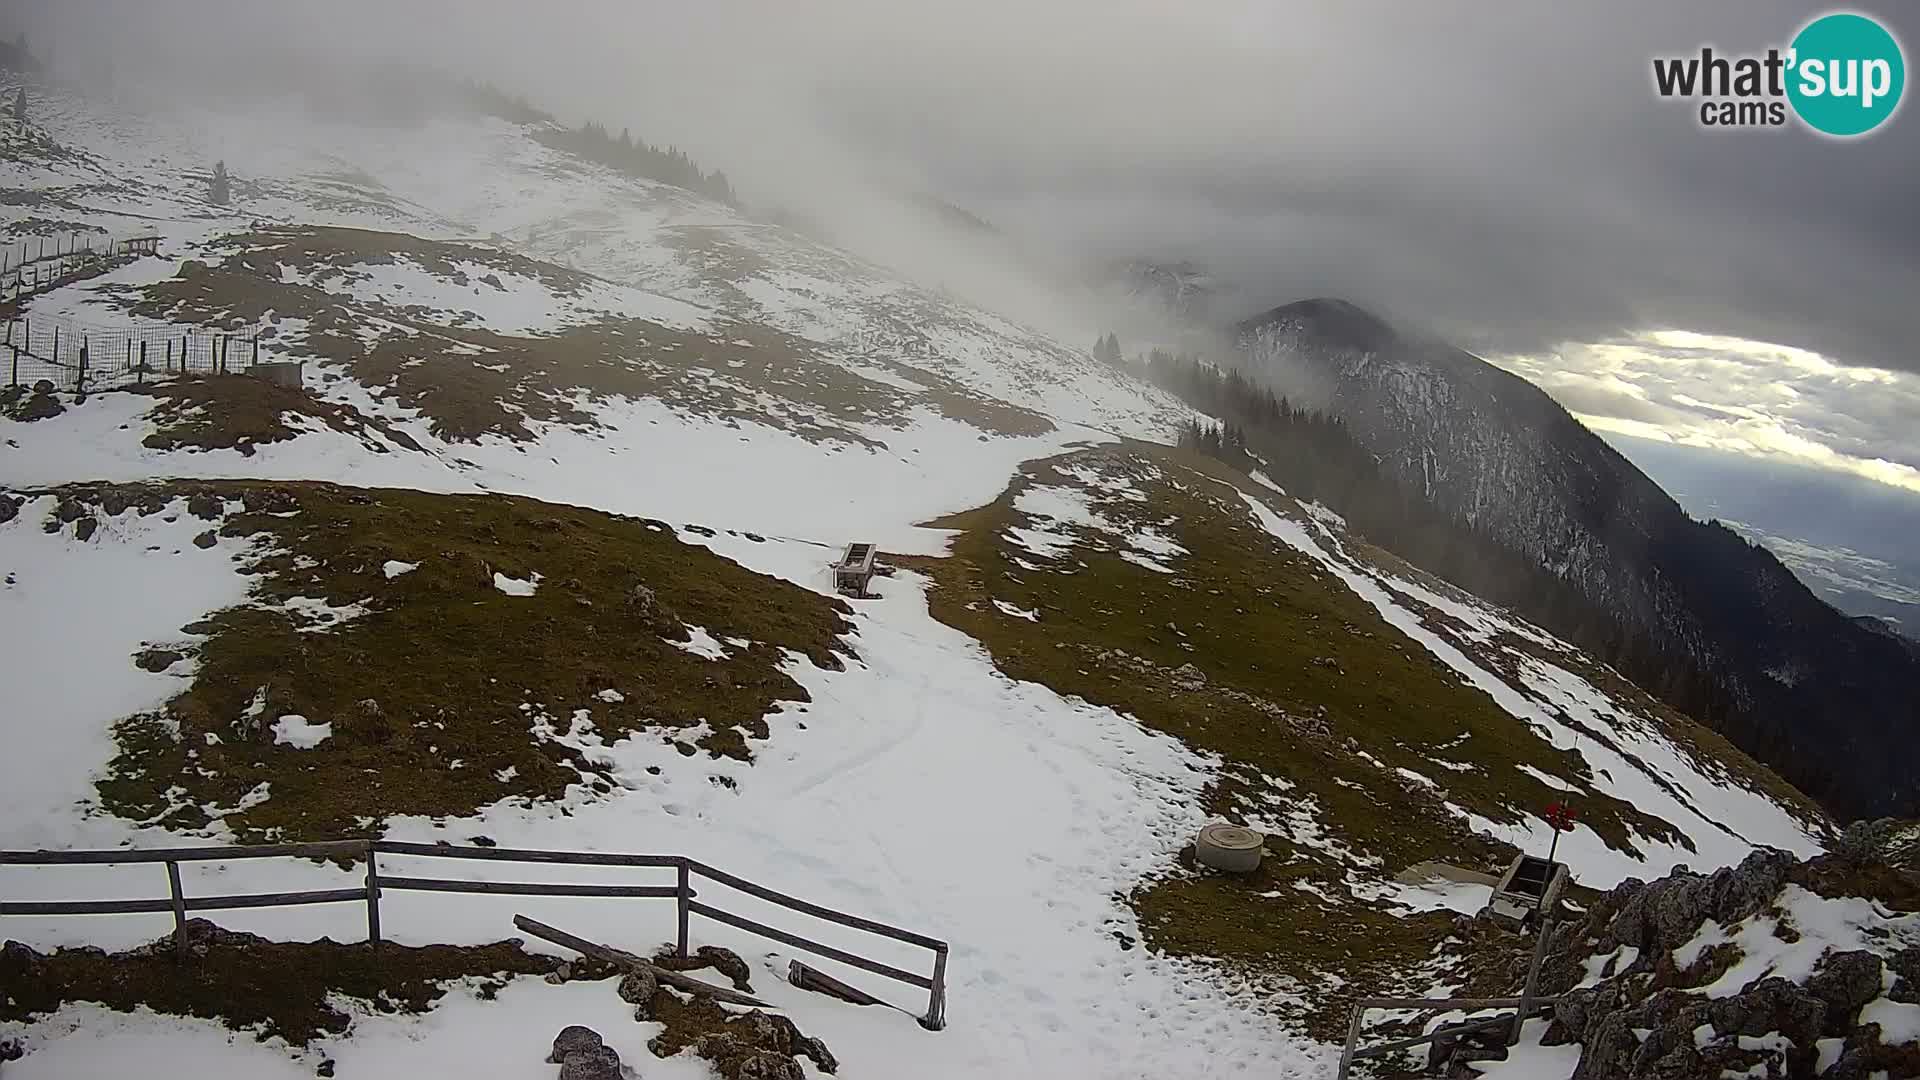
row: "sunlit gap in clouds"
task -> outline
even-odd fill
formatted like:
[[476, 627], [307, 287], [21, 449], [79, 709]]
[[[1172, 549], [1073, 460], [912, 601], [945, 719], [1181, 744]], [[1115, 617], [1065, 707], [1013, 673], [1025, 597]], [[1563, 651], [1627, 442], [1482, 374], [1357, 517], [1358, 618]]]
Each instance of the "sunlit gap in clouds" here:
[[1806, 349], [1722, 335], [1663, 328], [1599, 342], [1566, 342], [1547, 355], [1492, 355], [1489, 360], [1539, 385], [1590, 428], [1598, 431], [1844, 472], [1920, 496], [1920, 440], [1914, 437], [1920, 418], [1920, 375], [1876, 367], [1845, 365]]

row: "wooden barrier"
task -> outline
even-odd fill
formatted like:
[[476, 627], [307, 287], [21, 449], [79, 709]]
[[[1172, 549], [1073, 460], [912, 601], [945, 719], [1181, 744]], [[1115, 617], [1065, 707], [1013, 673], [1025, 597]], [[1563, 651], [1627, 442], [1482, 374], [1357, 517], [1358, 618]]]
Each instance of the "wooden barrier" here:
[[[918, 1022], [930, 1031], [944, 1028], [946, 965], [949, 947], [944, 941], [796, 898], [683, 856], [457, 846], [388, 841], [353, 840], [275, 845], [57, 851], [0, 851], [0, 866], [56, 866], [161, 863], [167, 870], [168, 896], [157, 899], [41, 901], [0, 900], [0, 915], [52, 916], [172, 912], [177, 943], [184, 960], [188, 912], [351, 902], [366, 903], [369, 944], [381, 943], [380, 898], [385, 890], [486, 894], [676, 900], [677, 952], [688, 957], [690, 917], [696, 915], [930, 992], [927, 1011]], [[365, 861], [364, 887], [204, 897], [185, 896], [179, 869], [181, 863], [264, 858]], [[781, 907], [825, 921], [933, 951], [932, 975], [917, 974], [742, 916], [696, 899], [695, 875]], [[491, 881], [386, 874], [378, 866], [380, 855], [571, 865], [671, 868], [677, 872], [673, 886]]]
[[[1353, 1062], [1382, 1056], [1447, 1037], [1505, 1027], [1507, 1046], [1516, 1044], [1525, 1021], [1552, 1008], [1558, 998], [1536, 996], [1538, 977], [1554, 920], [1548, 918], [1537, 929], [1526, 984], [1521, 996], [1509, 998], [1402, 999], [1394, 998], [1370, 998], [1357, 1000], [1352, 1007], [1348, 1034], [1336, 1074], [1336, 1080], [1346, 1080]], [[1513, 1013], [1473, 1021], [1362, 1048], [1359, 1044], [1365, 1013], [1373, 1009], [1454, 1010], [1513, 1009]]]

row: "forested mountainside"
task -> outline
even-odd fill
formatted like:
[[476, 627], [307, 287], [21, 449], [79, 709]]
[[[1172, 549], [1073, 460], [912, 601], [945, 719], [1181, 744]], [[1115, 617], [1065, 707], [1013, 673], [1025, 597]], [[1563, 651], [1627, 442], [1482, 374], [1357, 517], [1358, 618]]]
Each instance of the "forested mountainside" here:
[[[1405, 539], [1408, 557], [1518, 609], [1594, 652], [1664, 699], [1711, 724], [1846, 818], [1920, 809], [1919, 660], [1898, 639], [1862, 626], [1819, 599], [1771, 554], [1718, 523], [1694, 521], [1656, 484], [1532, 384], [1449, 345], [1413, 338], [1348, 303], [1316, 299], [1278, 308], [1238, 326], [1247, 373], [1269, 385], [1304, 386], [1399, 487], [1445, 514], [1475, 539], [1464, 546]], [[1486, 566], [1511, 567], [1515, 552], [1536, 572], [1488, 575]], [[1375, 532], [1393, 544], [1394, 529]]]

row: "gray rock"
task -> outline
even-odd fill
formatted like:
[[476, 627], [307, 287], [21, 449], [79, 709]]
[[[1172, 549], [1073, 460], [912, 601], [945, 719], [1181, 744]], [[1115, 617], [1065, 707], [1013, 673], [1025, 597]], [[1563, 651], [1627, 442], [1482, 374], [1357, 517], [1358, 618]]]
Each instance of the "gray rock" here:
[[733, 951], [719, 946], [703, 945], [696, 950], [694, 955], [718, 972], [731, 980], [735, 989], [745, 992], [753, 991], [750, 982], [751, 970], [748, 964]]
[[563, 1057], [557, 1080], [622, 1080], [621, 1065], [617, 1052], [603, 1045], [595, 1049], [570, 1052]]
[[740, 1080], [805, 1080], [805, 1074], [796, 1060], [791, 1057], [771, 1051], [758, 1051], [742, 1059], [734, 1075]]
[[1204, 673], [1191, 661], [1176, 669], [1169, 678], [1175, 687], [1183, 690], [1194, 691], [1204, 688], [1207, 684], [1207, 679]]
[[597, 1032], [590, 1028], [580, 1025], [569, 1025], [561, 1030], [555, 1038], [547, 1062], [553, 1064], [561, 1064], [569, 1053], [593, 1052], [604, 1048], [604, 1040]]
[[1844, 1035], [1853, 1025], [1853, 1019], [1861, 1007], [1881, 995], [1882, 963], [1878, 956], [1863, 949], [1829, 954], [1806, 984], [1807, 992], [1825, 1002], [1827, 1009], [1827, 1032], [1831, 1035]]
[[1727, 926], [1747, 918], [1768, 906], [1784, 884], [1796, 861], [1789, 853], [1765, 847], [1754, 851], [1736, 867], [1724, 868], [1706, 876], [1682, 872], [1644, 886], [1632, 881], [1624, 882], [1608, 896], [1620, 900], [1608, 932], [1616, 943], [1668, 952], [1690, 938], [1704, 920], [1711, 918]]
[[1890, 956], [1885, 963], [1886, 968], [1894, 972], [1898, 977], [1893, 988], [1886, 994], [1891, 1000], [1908, 1004], [1920, 1004], [1920, 947], [1908, 947]]
[[1558, 1045], [1573, 1041], [1585, 1041], [1585, 1037], [1596, 1028], [1599, 1023], [1620, 1007], [1622, 991], [1620, 984], [1608, 982], [1598, 986], [1569, 991], [1559, 997], [1554, 1007], [1553, 1015], [1556, 1025], [1564, 1029], [1566, 1037], [1553, 1044]]
[[837, 1059], [828, 1049], [824, 1041], [817, 1037], [800, 1035], [796, 1038], [793, 1051], [795, 1055], [810, 1058], [821, 1071], [831, 1074], [837, 1072]]
[[1827, 1006], [1824, 1001], [1784, 978], [1768, 977], [1738, 995], [1710, 1002], [1709, 1009], [1712, 1024], [1717, 1034], [1758, 1036], [1778, 1031], [1797, 1045], [1812, 1046], [1825, 1028]]
[[[621, 1000], [637, 1007], [635, 1015], [636, 1020], [651, 1019], [651, 1004], [658, 990], [658, 981], [652, 970], [643, 969], [627, 972], [619, 981], [616, 991]], [[642, 1011], [649, 1015], [642, 1016]]]
[[1875, 1068], [1871, 1051], [1865, 1047], [1853, 1046], [1846, 1049], [1837, 1060], [1819, 1075], [1820, 1080], [1866, 1080], [1877, 1075], [1887, 1075]]
[[1595, 1024], [1583, 1046], [1581, 1057], [1570, 1080], [1627, 1080], [1641, 1043], [1624, 1014], [1615, 1013]]
[[1830, 854], [1844, 862], [1856, 866], [1883, 864], [1911, 874], [1920, 871], [1920, 824], [1893, 818], [1882, 818], [1877, 820], [1854, 822], [1830, 847]]

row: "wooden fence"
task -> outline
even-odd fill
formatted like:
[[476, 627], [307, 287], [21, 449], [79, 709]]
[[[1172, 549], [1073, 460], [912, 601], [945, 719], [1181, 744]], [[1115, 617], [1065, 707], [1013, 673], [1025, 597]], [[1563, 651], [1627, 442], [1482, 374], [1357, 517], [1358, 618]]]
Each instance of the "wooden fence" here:
[[[1336, 1080], [1347, 1080], [1351, 1066], [1356, 1061], [1376, 1058], [1448, 1037], [1505, 1028], [1508, 1047], [1517, 1044], [1524, 1021], [1551, 1009], [1558, 998], [1537, 996], [1536, 992], [1545, 950], [1554, 922], [1549, 918], [1538, 922], [1528, 974], [1522, 995], [1510, 998], [1399, 999], [1393, 998], [1369, 998], [1356, 1000], [1351, 1008], [1349, 1031], [1336, 1073]], [[1359, 1045], [1366, 1013], [1375, 1009], [1456, 1010], [1513, 1009], [1512, 1013], [1440, 1028], [1419, 1035], [1363, 1047]]]
[[[180, 932], [190, 912], [353, 902], [365, 904], [370, 945], [381, 943], [380, 896], [386, 890], [548, 896], [674, 899], [678, 910], [677, 953], [689, 956], [689, 919], [696, 914], [929, 992], [928, 1010], [918, 1021], [930, 1031], [944, 1028], [947, 943], [934, 938], [838, 911], [781, 893], [684, 856], [475, 847], [384, 841], [354, 840], [280, 845], [54, 851], [0, 851], [0, 866], [86, 865], [160, 863], [165, 866], [170, 894], [165, 898], [125, 900], [20, 901], [0, 899], [0, 915], [43, 916], [172, 912], [183, 960], [187, 938]], [[365, 861], [364, 885], [351, 888], [195, 897], [183, 893], [180, 863], [260, 858], [288, 858]], [[757, 922], [699, 900], [692, 882], [696, 876], [815, 918], [922, 948], [933, 952], [931, 975], [918, 974]], [[380, 871], [379, 854], [416, 857], [576, 865], [670, 868], [677, 872], [674, 885], [634, 885], [492, 881], [391, 875]]]

